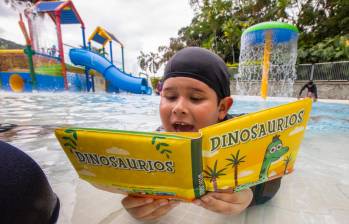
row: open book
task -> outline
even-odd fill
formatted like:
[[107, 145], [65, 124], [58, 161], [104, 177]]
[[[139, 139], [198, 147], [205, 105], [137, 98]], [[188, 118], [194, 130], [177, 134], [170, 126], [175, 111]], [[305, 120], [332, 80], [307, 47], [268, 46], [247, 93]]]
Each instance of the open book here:
[[257, 112], [248, 114], [219, 123], [202, 129], [195, 133], [159, 132], [143, 132], [80, 128], [61, 128], [56, 130], [56, 135], [67, 156], [82, 179], [106, 189], [111, 189], [131, 194], [155, 197], [174, 198], [190, 201], [201, 196], [207, 191], [216, 191], [220, 189], [232, 188], [237, 191], [256, 185], [292, 172], [297, 154], [303, 137], [310, 114], [312, 100], [306, 99]]

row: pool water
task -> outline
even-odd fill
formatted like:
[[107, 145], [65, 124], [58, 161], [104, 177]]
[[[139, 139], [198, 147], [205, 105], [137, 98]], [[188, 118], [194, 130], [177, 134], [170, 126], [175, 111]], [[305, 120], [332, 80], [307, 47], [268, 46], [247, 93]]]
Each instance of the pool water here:
[[[9, 131], [0, 133], [0, 140], [8, 142], [23, 150], [33, 158], [43, 168], [54, 190], [60, 198], [62, 206], [58, 223], [139, 223], [128, 215], [121, 205], [122, 195], [97, 190], [84, 181], [80, 180], [59, 145], [53, 133], [54, 128], [58, 126], [74, 126], [96, 128], [151, 131], [157, 128], [160, 124], [158, 108], [159, 104], [159, 97], [127, 94], [112, 94], [98, 93], [94, 94], [48, 93], [16, 94], [0, 92], [0, 123], [11, 123], [19, 126]], [[277, 223], [347, 223], [349, 216], [349, 104], [327, 103], [318, 102], [313, 105], [311, 116], [296, 164], [294, 174], [284, 177], [280, 191], [273, 200], [262, 206], [253, 207], [238, 216], [229, 217], [214, 213], [188, 203], [182, 203], [168, 214], [156, 223]], [[249, 113], [296, 100], [289, 98], [272, 98], [267, 101], [263, 101], [255, 97], [242, 97], [236, 96], [234, 100], [234, 105], [230, 113]]]

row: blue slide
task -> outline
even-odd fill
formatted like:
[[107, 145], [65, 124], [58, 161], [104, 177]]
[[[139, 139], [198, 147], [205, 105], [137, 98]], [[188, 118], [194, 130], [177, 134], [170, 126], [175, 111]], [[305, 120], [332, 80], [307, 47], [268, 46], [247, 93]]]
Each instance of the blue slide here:
[[114, 92], [118, 92], [119, 89], [129, 92], [140, 94], [151, 94], [152, 92], [151, 88], [148, 85], [148, 81], [144, 78], [134, 77], [130, 75], [123, 72], [105, 58], [95, 53], [88, 50], [75, 48], [76, 49], [70, 49], [69, 55], [72, 62], [76, 65], [84, 66], [95, 70], [102, 74], [108, 83], [108, 91]]

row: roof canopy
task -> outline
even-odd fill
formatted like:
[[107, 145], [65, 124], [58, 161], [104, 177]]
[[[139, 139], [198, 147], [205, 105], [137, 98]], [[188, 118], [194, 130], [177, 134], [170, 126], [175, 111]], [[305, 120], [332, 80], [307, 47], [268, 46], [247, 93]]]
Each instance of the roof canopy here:
[[94, 41], [104, 46], [109, 42], [113, 40], [117, 42], [123, 47], [123, 44], [111, 33], [107, 31], [103, 28], [99, 26], [98, 26], [90, 36], [88, 40], [89, 41], [93, 40]]
[[61, 24], [81, 24], [84, 28], [84, 24], [73, 4], [72, 1], [59, 1], [43, 2], [39, 1], [39, 2], [35, 4], [35, 8], [36, 12], [41, 13], [48, 13], [53, 20], [55, 20], [56, 16], [56, 15], [60, 15], [60, 20]]

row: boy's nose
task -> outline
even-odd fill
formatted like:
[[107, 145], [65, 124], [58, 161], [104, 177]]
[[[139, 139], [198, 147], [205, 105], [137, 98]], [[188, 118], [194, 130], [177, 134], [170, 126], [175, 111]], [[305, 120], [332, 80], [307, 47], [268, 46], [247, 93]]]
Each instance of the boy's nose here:
[[185, 105], [185, 103], [181, 98], [180, 101], [179, 99], [173, 109], [173, 113], [177, 115], [183, 115], [187, 114], [187, 109]]

